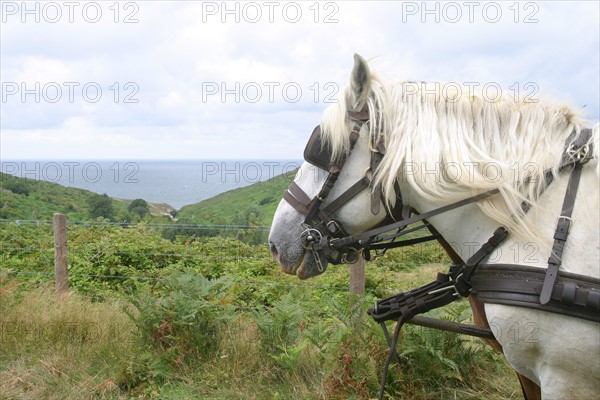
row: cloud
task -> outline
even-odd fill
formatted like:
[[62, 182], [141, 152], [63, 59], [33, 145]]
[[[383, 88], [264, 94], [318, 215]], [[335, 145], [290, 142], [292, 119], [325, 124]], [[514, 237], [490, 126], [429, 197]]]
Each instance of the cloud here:
[[[62, 19], [55, 23], [47, 21], [55, 15], [40, 2], [29, 3], [28, 7], [40, 7], [38, 24], [33, 14], [26, 14], [23, 24], [22, 2], [5, 2], [0, 45], [2, 75], [1, 130], [1, 158], [299, 158], [305, 140], [326, 106], [339, 94], [347, 81], [354, 51], [368, 58], [374, 67], [392, 78], [449, 82], [497, 82], [504, 88], [565, 100], [582, 107], [590, 120], [599, 120], [599, 35], [597, 2], [475, 2], [479, 5], [470, 11], [465, 2], [175, 2], [81, 2], [68, 22], [68, 9], [61, 2]], [[102, 17], [94, 23], [96, 6], [86, 4], [98, 4]], [[62, 89], [62, 98], [54, 102], [56, 89]], [[502, 11], [498, 21], [493, 21], [497, 6]]]

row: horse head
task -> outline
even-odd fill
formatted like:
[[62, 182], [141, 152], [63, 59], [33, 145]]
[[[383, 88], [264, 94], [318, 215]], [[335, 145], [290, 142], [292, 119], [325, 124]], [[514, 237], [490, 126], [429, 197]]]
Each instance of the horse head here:
[[372, 138], [376, 125], [376, 105], [371, 95], [371, 73], [367, 63], [360, 55], [355, 55], [350, 81], [340, 102], [331, 106], [325, 111], [321, 124], [315, 129], [304, 152], [305, 160], [276, 210], [269, 237], [269, 245], [273, 257], [286, 273], [295, 274], [302, 280], [324, 272], [329, 263], [355, 262], [359, 249], [350, 247], [335, 249], [330, 246], [330, 240], [369, 229], [385, 219], [388, 208], [381, 198], [372, 196], [373, 189], [372, 180], [373, 175]]

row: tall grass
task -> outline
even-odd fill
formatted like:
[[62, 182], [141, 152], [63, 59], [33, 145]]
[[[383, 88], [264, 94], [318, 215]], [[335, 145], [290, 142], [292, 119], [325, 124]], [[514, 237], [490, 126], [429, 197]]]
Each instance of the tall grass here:
[[[197, 272], [187, 271], [173, 274], [160, 285], [139, 293], [128, 303], [95, 302], [91, 299], [71, 295], [58, 300], [51, 290], [40, 289], [18, 294], [10, 290], [0, 296], [0, 399], [114, 399], [137, 398], [178, 399], [366, 399], [376, 397], [382, 366], [387, 353], [387, 346], [379, 327], [364, 314], [365, 304], [355, 298], [316, 299], [301, 290], [293, 290], [275, 299], [269, 308], [235, 309], [226, 286], [220, 279], [208, 279]], [[390, 399], [475, 398], [501, 399], [515, 397], [518, 392], [516, 379], [495, 354], [483, 346], [480, 341], [436, 331], [407, 326], [402, 335], [398, 350], [402, 356], [402, 365], [392, 367], [387, 392]], [[469, 317], [466, 306], [459, 304], [439, 316], [459, 321]]]
[[136, 328], [116, 304], [96, 303], [74, 296], [66, 296], [59, 299], [48, 289], [38, 289], [20, 296], [9, 292], [0, 296], [0, 398], [15, 399], [39, 399], [128, 398], [115, 384], [116, 374], [123, 360], [133, 356], [138, 350], [134, 347]]

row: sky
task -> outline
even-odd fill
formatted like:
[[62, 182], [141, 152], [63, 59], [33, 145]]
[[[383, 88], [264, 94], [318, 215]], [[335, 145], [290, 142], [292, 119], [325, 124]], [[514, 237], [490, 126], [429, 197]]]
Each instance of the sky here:
[[566, 101], [581, 109], [591, 125], [598, 122], [600, 110], [600, 13], [598, 1], [162, 1], [0, 1], [1, 16], [0, 35], [0, 156], [1, 160], [144, 159], [301, 159], [303, 147], [325, 108], [334, 102], [348, 82], [355, 52], [368, 59], [371, 67], [390, 79], [453, 83], [500, 89], [520, 98]]

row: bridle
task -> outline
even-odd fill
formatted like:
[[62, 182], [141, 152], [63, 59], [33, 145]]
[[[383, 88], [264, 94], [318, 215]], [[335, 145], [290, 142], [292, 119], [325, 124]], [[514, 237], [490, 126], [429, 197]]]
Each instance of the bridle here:
[[[332, 160], [330, 148], [324, 144], [320, 125], [315, 128], [304, 151], [304, 157], [307, 162], [329, 172], [326, 180], [316, 196], [311, 199], [296, 182], [292, 182], [283, 194], [283, 199], [304, 216], [303, 229], [300, 239], [302, 247], [313, 254], [319, 272], [324, 272], [324, 264], [321, 255], [331, 264], [354, 263], [361, 252], [366, 260], [371, 260], [371, 250], [376, 251], [376, 255], [382, 254], [388, 249], [412, 245], [436, 239], [447, 252], [455, 265], [464, 262], [439, 233], [427, 222], [428, 218], [471, 204], [499, 193], [499, 189], [493, 189], [420, 214], [403, 203], [399, 185], [395, 185], [396, 203], [391, 209], [382, 201], [383, 195], [380, 187], [372, 188], [372, 175], [377, 169], [386, 152], [382, 138], [373, 146], [369, 146], [371, 155], [370, 167], [363, 177], [336, 198], [325, 204], [350, 154], [359, 138], [360, 132], [366, 124], [373, 123], [367, 105], [359, 111], [348, 111], [348, 119], [353, 123], [349, 136], [349, 151], [337, 160]], [[371, 212], [375, 215], [379, 213], [381, 204], [385, 207], [386, 217], [380, 224], [364, 232], [348, 234], [342, 223], [333, 218], [333, 214], [364, 190], [371, 189]], [[565, 167], [582, 165], [593, 157], [591, 149], [585, 144], [591, 135], [591, 130], [584, 129], [576, 144], [570, 136], [558, 170], [562, 171]], [[425, 228], [429, 230], [432, 235], [401, 240], [397, 240], [402, 236]], [[549, 169], [545, 175], [546, 186], [552, 182], [554, 175]], [[522, 209], [526, 213], [530, 206], [528, 202], [523, 202]], [[422, 224], [407, 229], [408, 225], [413, 225], [418, 223]]]
[[[372, 122], [367, 104], [359, 111], [348, 111], [348, 119], [353, 122], [349, 137], [349, 151], [336, 161], [332, 161], [330, 149], [324, 145], [320, 125], [314, 129], [304, 151], [304, 159], [309, 163], [328, 172], [327, 178], [316, 196], [311, 199], [296, 182], [292, 182], [283, 194], [283, 199], [305, 217], [300, 240], [302, 247], [311, 252], [317, 264], [318, 271], [323, 272], [325, 267], [321, 255], [331, 264], [355, 263], [361, 252], [367, 261], [372, 259], [372, 249], [376, 256], [383, 255], [387, 249], [408, 246], [428, 241], [437, 240], [446, 251], [454, 263], [461, 263], [461, 259], [447, 242], [425, 219], [477, 201], [498, 193], [497, 188], [422, 214], [417, 214], [415, 210], [403, 203], [399, 185], [395, 184], [396, 202], [392, 208], [382, 201], [383, 195], [380, 187], [372, 188], [372, 172], [376, 171], [386, 152], [385, 145], [380, 138], [375, 146], [370, 146], [370, 166], [364, 176], [336, 198], [324, 205], [358, 139], [363, 126]], [[371, 188], [371, 212], [377, 216], [383, 203], [386, 214], [385, 219], [375, 227], [367, 231], [355, 234], [348, 234], [342, 223], [332, 218], [333, 214], [364, 190]], [[423, 229], [429, 229], [430, 235], [401, 240], [396, 240], [400, 237]], [[408, 225], [422, 223], [407, 230]]]
[[[361, 129], [372, 121], [366, 104], [360, 111], [348, 111], [348, 118], [353, 124], [349, 136], [349, 149], [346, 155], [332, 162], [330, 149], [324, 144], [320, 125], [315, 128], [304, 151], [304, 157], [307, 162], [328, 172], [327, 178], [316, 196], [311, 199], [296, 182], [292, 182], [283, 194], [283, 199], [304, 216], [303, 228], [300, 239], [302, 247], [313, 254], [319, 272], [324, 272], [324, 264], [321, 256], [333, 264], [356, 262], [361, 251], [367, 260], [371, 259], [370, 250], [377, 250], [379, 255], [389, 248], [404, 246], [442, 238], [428, 223], [409, 230], [404, 230], [408, 224], [401, 222], [409, 220], [413, 210], [403, 204], [399, 186], [395, 186], [396, 196], [396, 204], [390, 208], [382, 199], [383, 195], [380, 187], [372, 188], [372, 173], [376, 170], [385, 154], [385, 146], [381, 138], [374, 146], [370, 146], [370, 165], [364, 176], [336, 198], [325, 205], [327, 199], [338, 178], [347, 159], [359, 138]], [[394, 234], [381, 237], [364, 233], [357, 236], [349, 235], [343, 225], [331, 216], [360, 193], [367, 189], [371, 189], [371, 212], [375, 215], [379, 214], [382, 203], [387, 217], [376, 227], [385, 232], [396, 230]], [[430, 228], [433, 235], [400, 241], [396, 241], [397, 237], [426, 227]]]

